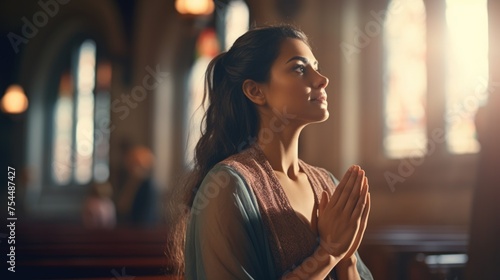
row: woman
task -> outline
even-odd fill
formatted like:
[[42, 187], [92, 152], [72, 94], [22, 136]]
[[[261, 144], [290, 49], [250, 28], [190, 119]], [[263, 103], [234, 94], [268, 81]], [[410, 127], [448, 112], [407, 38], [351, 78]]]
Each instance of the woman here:
[[308, 165], [298, 158], [298, 141], [300, 133], [307, 124], [325, 121], [328, 117], [326, 88], [329, 80], [318, 71], [318, 63], [311, 51], [306, 36], [300, 31], [287, 25], [254, 29], [241, 36], [228, 51], [216, 56], [207, 68], [205, 97], [210, 101], [205, 118], [205, 129], [195, 151], [195, 167], [188, 188], [187, 205], [190, 210], [185, 243], [185, 279], [373, 279], [356, 252], [366, 227], [370, 205], [367, 180], [359, 166], [352, 166], [339, 184], [327, 170]]

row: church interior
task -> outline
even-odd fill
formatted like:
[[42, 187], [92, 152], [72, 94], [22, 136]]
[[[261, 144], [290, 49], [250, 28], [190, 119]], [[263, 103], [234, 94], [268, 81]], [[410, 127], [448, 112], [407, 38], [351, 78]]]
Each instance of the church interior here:
[[324, 123], [310, 125], [300, 134], [299, 157], [308, 163], [325, 168], [339, 179], [353, 163], [363, 167], [369, 179], [372, 205], [368, 224], [359, 253], [375, 279], [398, 280], [470, 279], [499, 279], [500, 222], [499, 218], [500, 165], [500, 70], [500, 2], [492, 0], [106, 0], [56, 0], [0, 1], [0, 159], [3, 183], [0, 238], [2, 267], [9, 279], [138, 279], [178, 279], [171, 275], [168, 252], [169, 230], [175, 218], [168, 217], [166, 206], [173, 189], [190, 169], [203, 115], [203, 77], [208, 64], [218, 53], [228, 50], [236, 38], [251, 28], [284, 23], [299, 27], [308, 35], [313, 52], [330, 82], [327, 88], [330, 117]]

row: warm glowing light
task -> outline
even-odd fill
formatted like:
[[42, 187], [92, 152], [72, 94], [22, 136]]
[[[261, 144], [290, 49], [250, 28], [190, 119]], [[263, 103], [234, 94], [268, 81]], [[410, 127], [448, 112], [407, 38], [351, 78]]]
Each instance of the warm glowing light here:
[[78, 183], [83, 184], [89, 182], [92, 177], [92, 167], [94, 148], [94, 96], [93, 92], [95, 87], [96, 67], [96, 43], [90, 39], [82, 43], [79, 52], [77, 75], [76, 102], [76, 143], [75, 178]]
[[211, 28], [207, 28], [201, 32], [198, 38], [196, 46], [198, 53], [200, 56], [209, 57], [213, 58], [215, 56], [220, 52], [219, 48], [220, 50], [219, 44], [215, 30]]
[[478, 107], [486, 102], [489, 94], [488, 89], [489, 80], [488, 49], [488, 13], [486, 0], [446, 0], [446, 18], [448, 29], [448, 40], [446, 90], [446, 121], [447, 145], [449, 151], [456, 154], [475, 153], [479, 151], [480, 147], [477, 140], [474, 120]]
[[28, 100], [21, 86], [14, 84], [9, 87], [6, 92], [1, 101], [1, 107], [3, 112], [10, 114], [19, 114], [24, 112], [28, 107]]
[[214, 12], [214, 2], [211, 0], [177, 0], [175, 4], [176, 9], [180, 14], [201, 15], [208, 15]]

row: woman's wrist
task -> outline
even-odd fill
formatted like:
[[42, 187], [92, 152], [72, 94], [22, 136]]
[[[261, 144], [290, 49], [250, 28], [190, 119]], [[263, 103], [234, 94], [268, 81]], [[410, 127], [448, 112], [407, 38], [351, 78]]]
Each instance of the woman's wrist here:
[[339, 254], [335, 251], [337, 251], [333, 243], [327, 242], [320, 238], [318, 238], [319, 244], [319, 246], [318, 247], [325, 251], [328, 254], [339, 261], [343, 259], [344, 257], [344, 255], [343, 254]]
[[332, 262], [337, 266], [339, 265], [343, 267], [353, 266], [355, 267], [357, 262], [357, 258], [355, 254], [353, 254], [349, 257], [341, 256], [336, 256], [331, 247], [325, 242], [320, 239], [318, 249], [316, 250], [316, 254], [320, 254], [321, 255], [326, 254], [330, 257]]
[[355, 254], [354, 254], [349, 257], [343, 259], [339, 261], [338, 265], [346, 267], [351, 266], [356, 266], [357, 262], [357, 258]]
[[336, 266], [336, 268], [337, 276], [341, 279], [361, 279], [357, 270], [357, 266], [356, 265], [357, 261], [357, 257], [353, 254], [352, 256], [342, 259]]
[[318, 258], [323, 260], [327, 260], [329, 264], [336, 265], [340, 260], [341, 262], [341, 258], [336, 257], [331, 254], [325, 247], [321, 245], [321, 242], [320, 244], [317, 248], [314, 254], [315, 258]]
[[302, 264], [294, 268], [294, 270], [287, 274], [280, 279], [295, 279], [309, 279], [307, 280], [316, 279], [324, 279], [339, 262], [342, 259], [336, 258], [328, 253], [322, 246], [318, 246], [312, 255], [305, 259]]

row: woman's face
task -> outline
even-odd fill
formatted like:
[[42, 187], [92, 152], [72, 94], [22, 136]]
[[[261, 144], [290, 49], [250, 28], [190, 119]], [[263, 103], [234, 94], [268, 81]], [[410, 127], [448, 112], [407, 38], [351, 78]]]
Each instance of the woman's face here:
[[327, 98], [325, 89], [329, 82], [327, 78], [318, 72], [318, 63], [309, 47], [302, 40], [289, 38], [283, 41], [277, 58], [271, 66], [269, 81], [263, 84], [261, 88], [266, 98], [266, 108], [271, 110], [266, 110], [267, 113], [278, 114], [285, 117], [288, 122], [299, 124], [305, 124], [324, 121], [329, 117]]

